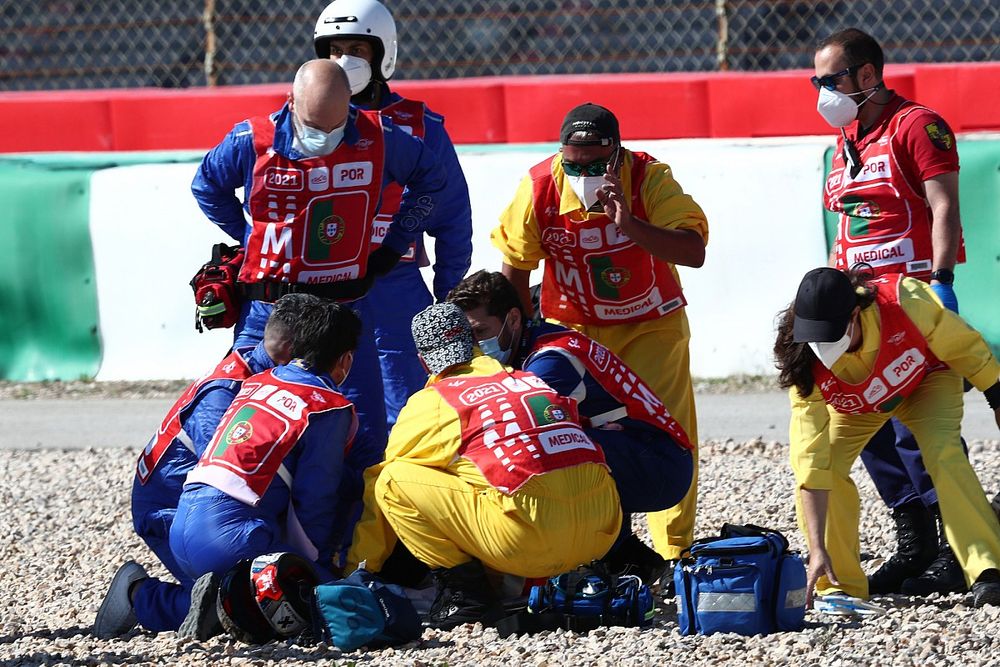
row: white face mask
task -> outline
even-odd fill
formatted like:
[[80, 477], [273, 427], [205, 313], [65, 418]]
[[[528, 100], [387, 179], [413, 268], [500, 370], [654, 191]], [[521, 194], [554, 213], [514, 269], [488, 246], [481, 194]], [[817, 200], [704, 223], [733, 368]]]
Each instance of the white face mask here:
[[847, 351], [850, 346], [853, 332], [853, 321], [847, 328], [843, 337], [837, 341], [831, 342], [809, 342], [808, 344], [814, 353], [820, 361], [826, 368], [831, 369], [836, 362]]
[[345, 54], [339, 57], [336, 61], [346, 73], [348, 78], [352, 96], [356, 95], [364, 90], [370, 82], [372, 73], [370, 64], [362, 58]]
[[597, 191], [605, 182], [604, 176], [571, 176], [567, 175], [566, 178], [568, 179], [573, 190], [583, 204], [585, 210], [589, 210], [593, 205], [599, 201], [597, 197]]
[[837, 128], [845, 127], [856, 120], [860, 107], [871, 98], [881, 86], [877, 86], [858, 92], [863, 93], [872, 92], [859, 103], [855, 102], [852, 96], [836, 90], [830, 90], [824, 87], [820, 89], [817, 104], [817, 111], [832, 127]]
[[297, 116], [293, 115], [293, 125], [295, 129], [295, 136], [293, 140], [293, 147], [299, 152], [307, 157], [318, 157], [327, 155], [333, 152], [342, 141], [346, 125], [346, 121], [340, 126], [335, 128], [329, 133], [306, 125], [300, 122]]

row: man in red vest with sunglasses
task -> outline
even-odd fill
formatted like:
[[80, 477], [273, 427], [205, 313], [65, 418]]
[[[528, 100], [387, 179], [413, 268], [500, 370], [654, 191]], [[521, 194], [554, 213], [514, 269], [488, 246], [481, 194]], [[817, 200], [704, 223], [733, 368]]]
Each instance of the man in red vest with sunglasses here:
[[[492, 241], [505, 257], [501, 272], [511, 280], [526, 308], [530, 304], [529, 273], [545, 260], [540, 302], [541, 316], [577, 330], [607, 347], [638, 373], [670, 409], [694, 445], [698, 438], [689, 363], [689, 328], [684, 310], [685, 302], [675, 264], [699, 268], [704, 262], [709, 227], [701, 207], [675, 182], [669, 166], [644, 153], [622, 148], [618, 120], [610, 110], [588, 102], [569, 111], [560, 130], [561, 151], [530, 169], [492, 235]], [[689, 491], [679, 505], [649, 515], [652, 540], [661, 557], [675, 560], [692, 541], [696, 505], [697, 467]]]

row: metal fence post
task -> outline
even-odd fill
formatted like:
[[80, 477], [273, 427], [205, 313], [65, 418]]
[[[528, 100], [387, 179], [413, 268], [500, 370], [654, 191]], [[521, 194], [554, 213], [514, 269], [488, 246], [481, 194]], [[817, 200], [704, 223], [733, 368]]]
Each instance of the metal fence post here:
[[204, 73], [207, 86], [217, 86], [217, 73], [215, 68], [216, 40], [215, 26], [216, 6], [215, 0], [205, 0], [205, 6], [202, 19], [205, 32], [205, 46]]
[[717, 20], [718, 31], [717, 35], [716, 56], [717, 69], [721, 71], [725, 71], [729, 70], [728, 57], [729, 23], [727, 14], [728, 4], [727, 0], [716, 0], [715, 5]]

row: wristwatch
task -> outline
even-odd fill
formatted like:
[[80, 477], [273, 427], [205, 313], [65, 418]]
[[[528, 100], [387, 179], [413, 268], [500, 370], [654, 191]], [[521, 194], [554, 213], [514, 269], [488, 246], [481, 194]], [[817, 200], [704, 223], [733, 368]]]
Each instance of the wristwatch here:
[[932, 272], [930, 276], [932, 280], [936, 280], [940, 283], [946, 285], [952, 285], [954, 282], [954, 273], [951, 269], [943, 268]]

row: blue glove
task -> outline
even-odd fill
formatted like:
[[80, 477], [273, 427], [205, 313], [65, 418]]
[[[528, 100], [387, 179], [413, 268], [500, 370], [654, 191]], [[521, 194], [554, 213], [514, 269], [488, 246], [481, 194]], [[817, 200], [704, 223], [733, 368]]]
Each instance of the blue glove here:
[[948, 285], [940, 283], [931, 284], [932, 290], [936, 293], [946, 308], [956, 313], [960, 312], [957, 299], [954, 290], [953, 285]]

